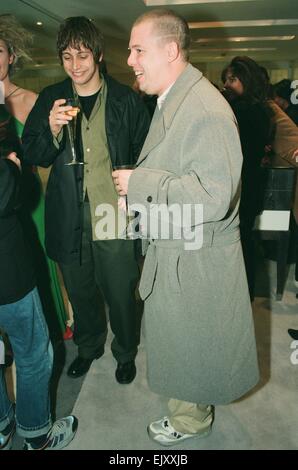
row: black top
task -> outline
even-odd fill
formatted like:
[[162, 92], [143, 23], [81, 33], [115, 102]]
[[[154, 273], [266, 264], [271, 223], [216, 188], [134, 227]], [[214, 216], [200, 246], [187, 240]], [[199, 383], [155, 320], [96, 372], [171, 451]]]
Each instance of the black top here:
[[256, 215], [260, 212], [262, 197], [261, 168], [261, 162], [265, 152], [265, 146], [270, 142], [271, 124], [271, 112], [269, 107], [264, 103], [251, 103], [244, 98], [240, 97], [231, 101], [231, 105], [237, 119], [243, 156], [243, 163], [241, 176], [242, 184], [241, 196], [239, 212], [240, 218], [240, 224], [247, 223], [252, 226]]
[[82, 107], [82, 110], [88, 121], [89, 119], [96, 101], [98, 95], [100, 91], [99, 89], [99, 91], [92, 95], [88, 96], [79, 96], [79, 100]]
[[0, 305], [12, 303], [21, 299], [35, 287], [36, 283], [33, 268], [28, 253], [28, 249], [25, 243], [22, 229], [17, 216], [16, 209], [18, 205], [18, 198], [20, 178], [20, 171], [14, 163], [6, 159], [0, 159]]

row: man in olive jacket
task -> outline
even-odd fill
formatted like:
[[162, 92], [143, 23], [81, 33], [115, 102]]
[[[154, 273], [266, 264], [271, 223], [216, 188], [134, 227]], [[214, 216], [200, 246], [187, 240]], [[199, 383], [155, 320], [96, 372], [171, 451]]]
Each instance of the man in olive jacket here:
[[[135, 241], [121, 238], [113, 224], [117, 224], [118, 196], [111, 177], [112, 167], [134, 165], [138, 157], [148, 130], [150, 118], [139, 96], [128, 87], [99, 72], [103, 46], [101, 34], [92, 22], [84, 17], [73, 17], [64, 21], [60, 27], [57, 42], [58, 53], [69, 78], [62, 82], [48, 87], [42, 91], [26, 123], [23, 135], [24, 157], [29, 163], [47, 167], [52, 165], [46, 195], [46, 247], [48, 255], [59, 264], [74, 313], [74, 340], [78, 347], [78, 356], [68, 369], [68, 376], [75, 378], [87, 373], [93, 359], [102, 356], [107, 333], [107, 324], [101, 292], [109, 308], [110, 323], [114, 336], [112, 351], [117, 363], [116, 378], [119, 383], [128, 384], [134, 379], [136, 372], [134, 360], [137, 352], [136, 313], [135, 291], [139, 275], [135, 252]], [[72, 117], [66, 114], [71, 108], [65, 105], [65, 98], [77, 97], [81, 110], [78, 116], [76, 140], [77, 156], [84, 164], [68, 165], [72, 158], [69, 138], [66, 127]], [[105, 205], [117, 215], [109, 219], [107, 231], [101, 230]]]

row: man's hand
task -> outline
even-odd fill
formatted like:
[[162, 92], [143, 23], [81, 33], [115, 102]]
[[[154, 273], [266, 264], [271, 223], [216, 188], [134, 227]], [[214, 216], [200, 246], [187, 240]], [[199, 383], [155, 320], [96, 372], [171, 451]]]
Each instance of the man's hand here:
[[133, 170], [130, 170], [124, 169], [122, 170], [116, 170], [112, 172], [112, 175], [114, 183], [116, 190], [120, 196], [124, 196], [127, 195], [129, 179], [131, 175]]
[[11, 152], [6, 158], [9, 160], [10, 160], [16, 164], [18, 167], [20, 171], [21, 169], [21, 163], [19, 159], [18, 157], [17, 159], [17, 154], [15, 152]]
[[65, 113], [73, 108], [70, 106], [63, 106], [63, 104], [67, 101], [64, 99], [59, 99], [55, 101], [53, 106], [50, 112], [49, 119], [49, 123], [51, 131], [54, 137], [58, 136], [63, 126], [69, 124], [67, 123], [73, 119], [73, 117]]
[[294, 152], [292, 158], [294, 159], [297, 164], [298, 162], [298, 149], [295, 151]]

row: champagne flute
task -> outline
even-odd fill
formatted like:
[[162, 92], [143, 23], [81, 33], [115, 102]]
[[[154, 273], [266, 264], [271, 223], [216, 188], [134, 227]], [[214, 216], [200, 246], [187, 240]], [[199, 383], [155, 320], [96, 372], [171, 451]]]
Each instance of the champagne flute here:
[[72, 158], [71, 162], [64, 164], [68, 166], [75, 165], [83, 165], [86, 163], [78, 160], [75, 142], [76, 142], [77, 120], [77, 115], [79, 111], [80, 113], [80, 108], [78, 98], [67, 98], [64, 106], [73, 106], [70, 110], [65, 112], [66, 115], [72, 116], [72, 120], [68, 122], [67, 127], [68, 134], [71, 148]]
[[[125, 209], [127, 218], [126, 237], [128, 239], [134, 239], [136, 238], [136, 234], [132, 224], [135, 217], [134, 212], [129, 210], [127, 195], [123, 196], [119, 196], [119, 200], [121, 200], [122, 199], [125, 203]], [[136, 166], [132, 164], [128, 164], [118, 165], [116, 164], [112, 166], [113, 170], [113, 171], [120, 170], [128, 169], [129, 170], [133, 170]]]

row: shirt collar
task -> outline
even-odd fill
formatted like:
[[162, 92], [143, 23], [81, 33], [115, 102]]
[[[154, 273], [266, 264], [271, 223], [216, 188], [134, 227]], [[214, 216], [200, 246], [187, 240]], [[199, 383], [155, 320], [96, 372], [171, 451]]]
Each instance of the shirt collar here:
[[157, 100], [157, 104], [159, 109], [160, 110], [170, 90], [174, 84], [173, 82], [164, 92], [161, 96], [159, 96]]

